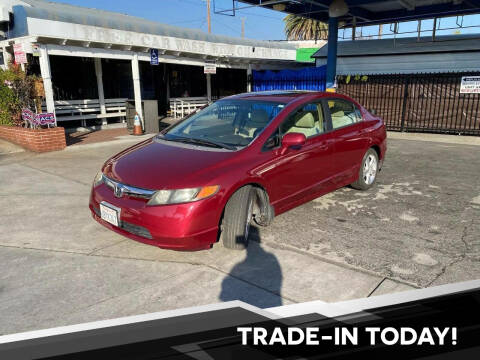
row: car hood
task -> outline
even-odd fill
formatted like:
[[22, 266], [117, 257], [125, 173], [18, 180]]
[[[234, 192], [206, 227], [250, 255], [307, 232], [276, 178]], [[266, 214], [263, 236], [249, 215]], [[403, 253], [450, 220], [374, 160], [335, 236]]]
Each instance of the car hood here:
[[146, 189], [159, 190], [202, 186], [206, 180], [206, 175], [219, 166], [225, 161], [232, 158], [237, 152], [220, 150], [173, 142], [152, 138], [131, 147], [114, 156], [105, 163], [103, 171], [106, 176], [122, 183]]

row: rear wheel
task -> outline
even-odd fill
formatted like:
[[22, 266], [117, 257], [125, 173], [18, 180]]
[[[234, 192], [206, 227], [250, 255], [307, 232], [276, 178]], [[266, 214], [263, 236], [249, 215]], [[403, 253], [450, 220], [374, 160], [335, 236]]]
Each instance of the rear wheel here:
[[240, 250], [245, 249], [248, 245], [248, 237], [253, 216], [254, 198], [254, 194], [252, 186], [244, 186], [235, 192], [226, 204], [222, 225], [222, 231], [221, 236], [223, 245], [227, 248]]
[[350, 185], [355, 189], [362, 190], [367, 190], [375, 183], [378, 171], [378, 164], [379, 164], [377, 152], [374, 149], [370, 148], [363, 157], [361, 166], [359, 172], [359, 176], [356, 182]]

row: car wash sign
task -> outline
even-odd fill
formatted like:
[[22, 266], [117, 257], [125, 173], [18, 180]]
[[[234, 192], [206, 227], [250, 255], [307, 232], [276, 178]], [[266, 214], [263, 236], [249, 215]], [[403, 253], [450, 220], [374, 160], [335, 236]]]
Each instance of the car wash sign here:
[[461, 80], [460, 93], [480, 93], [480, 76], [463, 76]]

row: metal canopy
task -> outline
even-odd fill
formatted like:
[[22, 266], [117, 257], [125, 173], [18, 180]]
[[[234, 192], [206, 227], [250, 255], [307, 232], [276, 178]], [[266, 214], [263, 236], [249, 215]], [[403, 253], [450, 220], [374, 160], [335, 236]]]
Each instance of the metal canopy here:
[[[359, 25], [370, 25], [403, 21], [417, 20], [438, 17], [463, 15], [480, 13], [480, 0], [344, 0], [349, 9], [347, 15], [338, 18], [339, 23], [343, 25], [342, 27], [348, 27], [354, 24]], [[260, 6], [274, 10], [278, 10], [287, 13], [298, 15], [327, 22], [329, 17], [328, 9], [333, 0], [239, 0], [239, 2], [255, 6]]]

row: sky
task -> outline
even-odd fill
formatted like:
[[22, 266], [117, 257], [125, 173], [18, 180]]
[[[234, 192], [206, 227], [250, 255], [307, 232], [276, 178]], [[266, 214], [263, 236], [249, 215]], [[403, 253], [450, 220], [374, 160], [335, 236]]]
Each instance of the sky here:
[[[200, 29], [207, 32], [206, 9], [206, 2], [202, 0], [114, 0], [52, 0], [57, 2], [118, 12], [176, 26]], [[213, 8], [214, 0], [211, 0], [212, 33], [237, 37], [241, 37], [241, 18], [245, 17], [245, 38], [279, 40], [285, 39], [283, 20], [286, 14], [275, 11], [259, 8], [250, 8], [237, 12], [236, 16], [220, 15], [214, 13]], [[232, 9], [232, 0], [215, 0], [216, 10]], [[239, 4], [243, 7], [247, 5]]]
[[[176, 26], [192, 28], [207, 31], [206, 0], [72, 0], [52, 0], [57, 2], [118, 12]], [[216, 34], [239, 37], [241, 36], [241, 19], [245, 17], [245, 37], [254, 39], [273, 40], [285, 40], [283, 19], [287, 14], [258, 7], [252, 7], [237, 11], [235, 16], [217, 14], [218, 11], [232, 9], [232, 0], [211, 0], [212, 33]], [[471, 15], [459, 20], [455, 17], [442, 19], [437, 25], [440, 30], [436, 31], [438, 35], [450, 35], [459, 32], [463, 34], [480, 32], [480, 27], [468, 27], [474, 25], [480, 25], [480, 15]], [[399, 31], [404, 34], [396, 36], [416, 36], [417, 22], [400, 23]], [[422, 25], [422, 36], [432, 36], [433, 20], [423, 20]], [[363, 27], [362, 35], [366, 37], [378, 34], [378, 26]], [[340, 30], [339, 35], [347, 40], [351, 38], [351, 30], [348, 29], [344, 31]], [[383, 29], [383, 37], [394, 37], [388, 24]], [[463, 20], [464, 29], [452, 29]], [[244, 7], [248, 4], [238, 3], [237, 7]]]

